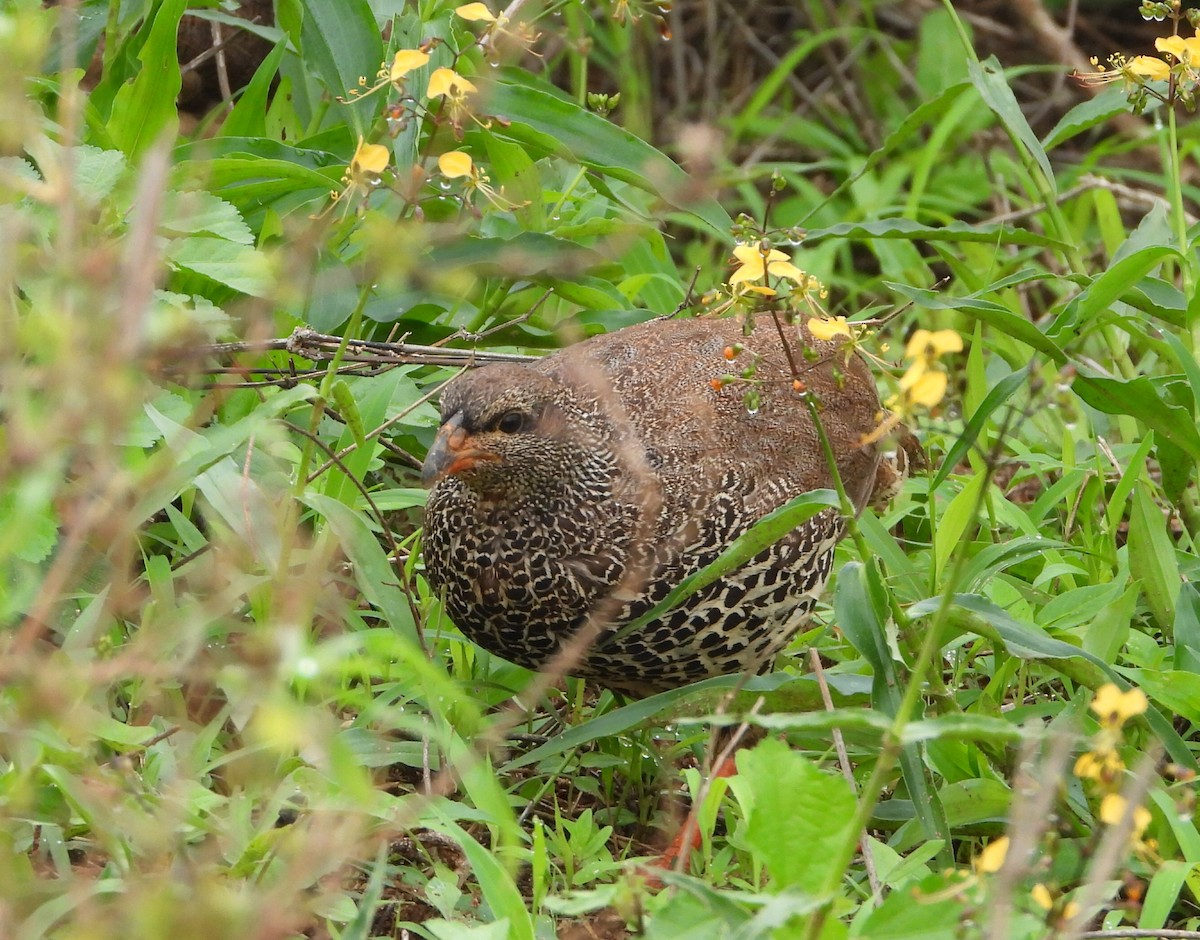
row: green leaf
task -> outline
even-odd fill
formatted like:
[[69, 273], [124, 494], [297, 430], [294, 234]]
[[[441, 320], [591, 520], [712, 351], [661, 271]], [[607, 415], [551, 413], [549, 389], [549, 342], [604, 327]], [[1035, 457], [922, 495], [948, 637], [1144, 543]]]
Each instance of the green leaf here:
[[1141, 912], [1138, 922], [1138, 929], [1156, 931], [1164, 927], [1187, 878], [1195, 868], [1193, 864], [1168, 858], [1158, 864], [1145, 895]]
[[989, 474], [978, 473], [973, 475], [964, 487], [951, 501], [938, 521], [935, 536], [935, 572], [944, 572], [951, 553], [961, 544], [968, 529], [983, 504], [983, 494], [990, 481]]
[[521, 894], [512, 878], [493, 854], [449, 817], [447, 810], [441, 803], [431, 802], [428, 807], [435, 818], [430, 821], [434, 827], [452, 837], [462, 850], [475, 875], [484, 898], [496, 921], [507, 920], [508, 926], [501, 935], [519, 940], [534, 940], [534, 925]]
[[321, 494], [309, 492], [302, 497], [302, 501], [323, 516], [352, 565], [355, 580], [365, 597], [380, 613], [392, 627], [414, 645], [420, 644], [413, 618], [407, 599], [398, 584], [398, 578], [374, 533], [367, 526], [362, 516], [334, 498]]
[[1150, 669], [1130, 669], [1124, 671], [1130, 681], [1141, 688], [1151, 700], [1160, 705], [1167, 713], [1181, 717], [1193, 725], [1200, 725], [1200, 675], [1190, 672]]
[[1006, 376], [994, 385], [971, 417], [963, 431], [944, 457], [941, 466], [930, 487], [931, 490], [937, 490], [948, 476], [963, 460], [979, 436], [992, 412], [1011, 397], [1013, 393], [1027, 382], [1030, 370], [1026, 366]]
[[1174, 547], [1167, 533], [1165, 515], [1149, 494], [1147, 485], [1141, 483], [1134, 491], [1130, 515], [1128, 542], [1128, 556], [1131, 575], [1141, 581], [1143, 593], [1157, 624], [1164, 629], [1169, 629], [1175, 620], [1176, 601], [1180, 593], [1181, 580]]
[[1176, 669], [1200, 674], [1200, 591], [1195, 582], [1187, 581], [1181, 585], [1176, 605], [1173, 635], [1175, 643], [1174, 656], [1174, 665]]
[[942, 226], [929, 225], [907, 218], [897, 217], [865, 222], [847, 222], [821, 229], [810, 230], [805, 237], [805, 246], [830, 238], [866, 240], [879, 238], [917, 241], [963, 243], [985, 243], [995, 245], [1028, 245], [1062, 250], [1067, 247], [1065, 243], [1031, 231], [993, 223], [973, 224], [955, 221]]
[[981, 63], [972, 59], [968, 64], [969, 76], [984, 101], [1000, 120], [1008, 132], [1037, 164], [1043, 177], [1042, 183], [1053, 193], [1055, 189], [1055, 176], [1041, 143], [1033, 132], [1016, 97], [1009, 86], [999, 62], [993, 55]]
[[490, 237], [462, 237], [448, 244], [436, 247], [430, 252], [428, 264], [436, 269], [465, 268], [482, 277], [526, 278], [550, 274], [567, 275], [589, 270], [603, 263], [604, 259], [598, 252], [575, 243], [538, 232], [522, 232], [510, 238]]
[[960, 940], [962, 935], [963, 903], [958, 895], [962, 888], [961, 880], [953, 875], [935, 874], [925, 878], [919, 883], [891, 893], [880, 906], [863, 919], [854, 921], [850, 936], [859, 940]]
[[[301, 52], [304, 63], [316, 73], [335, 98], [346, 98], [352, 90], [360, 90], [359, 79], [364, 77], [370, 85], [383, 64], [384, 48], [375, 17], [367, 0], [344, 0], [338, 3], [329, 3], [318, 0], [302, 0], [304, 15], [301, 30]], [[346, 105], [356, 130], [360, 134], [378, 107], [377, 99], [371, 97], [359, 102], [351, 101]]]
[[187, 6], [187, 0], [163, 0], [148, 27], [149, 35], [138, 56], [141, 66], [133, 80], [117, 90], [107, 128], [114, 143], [130, 158], [136, 158], [157, 141], [175, 136], [178, 125], [178, 115], [175, 102], [182, 86], [176, 41], [180, 20]]
[[1042, 141], [1042, 147], [1047, 152], [1077, 135], [1105, 122], [1118, 115], [1128, 111], [1128, 100], [1124, 88], [1113, 86], [1069, 109]]
[[223, 137], [262, 137], [266, 135], [266, 117], [271, 87], [286, 49], [286, 41], [280, 41], [262, 61], [250, 82], [242, 92], [233, 109], [220, 126], [218, 134]]
[[656, 195], [675, 208], [695, 215], [719, 234], [727, 236], [733, 222], [722, 206], [710, 196], [694, 195], [690, 176], [668, 157], [637, 137], [553, 90], [530, 87], [516, 70], [502, 70], [502, 80], [487, 87], [485, 107], [488, 113], [511, 123], [504, 130], [505, 135], [546, 152], [569, 158], [583, 166]]
[[738, 774], [730, 783], [749, 818], [743, 838], [764, 861], [778, 889], [795, 886], [811, 892], [841, 875], [831, 868], [847, 855], [846, 844], [858, 836], [849, 828], [855, 812], [855, 796], [842, 778], [822, 771], [778, 739], [767, 738], [751, 750], [743, 750], [737, 754]]
[[1154, 383], [1146, 377], [1123, 380], [1102, 375], [1089, 365], [1075, 361], [1077, 374], [1071, 386], [1083, 401], [1099, 411], [1109, 414], [1133, 416], [1155, 431], [1156, 435], [1180, 448], [1196, 459], [1200, 460], [1200, 433], [1190, 412], [1177, 405], [1169, 404], [1160, 396]]
[[1074, 335], [1081, 327], [1098, 320], [1123, 294], [1137, 284], [1166, 258], [1170, 256], [1178, 257], [1178, 252], [1169, 246], [1159, 245], [1139, 250], [1112, 264], [1066, 305], [1046, 330], [1046, 335], [1053, 339]]
[[252, 247], [218, 238], [199, 236], [173, 241], [166, 252], [167, 260], [176, 267], [197, 273], [248, 295], [263, 297], [269, 296], [272, 284], [269, 266], [264, 256]]
[[837, 494], [827, 488], [800, 495], [762, 518], [729, 545], [716, 560], [683, 580], [664, 599], [645, 614], [628, 624], [597, 647], [602, 650], [607, 644], [639, 631], [671, 610], [688, 597], [741, 566], [825, 509], [840, 506]]

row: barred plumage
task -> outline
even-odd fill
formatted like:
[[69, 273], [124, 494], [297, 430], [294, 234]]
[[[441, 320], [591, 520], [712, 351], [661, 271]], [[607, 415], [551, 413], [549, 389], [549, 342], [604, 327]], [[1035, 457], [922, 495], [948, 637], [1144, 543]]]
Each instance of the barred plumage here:
[[[743, 566], [685, 600], [680, 607], [627, 637], [618, 631], [659, 602], [685, 577], [710, 563], [753, 523], [800, 493], [832, 485], [817, 433], [774, 324], [764, 319], [747, 339], [739, 321], [724, 319], [654, 320], [579, 343], [531, 365], [488, 365], [448, 383], [442, 396], [443, 425], [425, 463], [426, 480], [435, 483], [425, 512], [424, 559], [430, 584], [444, 595], [449, 615], [468, 637], [496, 654], [536, 670], [587, 623], [599, 634], [569, 671], [625, 693], [646, 694], [714, 675], [764, 668], [807, 618], [828, 576], [843, 524], [832, 509], [817, 515]], [[789, 327], [791, 351], [808, 394], [814, 395], [846, 489], [859, 509], [877, 488], [878, 450], [860, 441], [878, 425], [880, 404], [869, 369], [834, 343], [815, 341], [803, 328]], [[756, 358], [762, 405], [752, 414], [737, 387], [713, 388], [709, 383], [730, 369], [722, 350], [741, 341], [747, 345], [739, 366]]]

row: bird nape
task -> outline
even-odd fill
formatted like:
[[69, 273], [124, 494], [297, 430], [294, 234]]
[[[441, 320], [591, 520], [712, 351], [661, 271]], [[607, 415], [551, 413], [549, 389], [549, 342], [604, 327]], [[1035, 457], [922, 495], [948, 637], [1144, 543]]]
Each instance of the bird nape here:
[[746, 562], [634, 632], [620, 629], [648, 612], [685, 578], [710, 564], [755, 522], [800, 494], [834, 484], [806, 396], [812, 396], [846, 491], [859, 510], [892, 480], [875, 444], [861, 443], [879, 425], [881, 404], [867, 364], [839, 343], [817, 341], [801, 326], [785, 326], [786, 344], [768, 317], [747, 337], [739, 319], [656, 319], [584, 341], [529, 365], [493, 364], [456, 377], [441, 393], [442, 426], [424, 464], [424, 479], [433, 486], [426, 508], [423, 550], [427, 576], [455, 624], [480, 647], [534, 670], [558, 657], [564, 671], [632, 696], [646, 695], [716, 675], [763, 671], [807, 618], [825, 585], [845, 522], [835, 510], [822, 511]]

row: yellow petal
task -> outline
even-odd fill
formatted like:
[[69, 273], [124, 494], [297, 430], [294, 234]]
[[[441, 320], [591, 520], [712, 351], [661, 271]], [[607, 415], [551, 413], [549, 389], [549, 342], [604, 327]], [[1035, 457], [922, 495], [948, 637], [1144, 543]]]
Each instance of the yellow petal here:
[[438, 159], [439, 170], [447, 179], [451, 179], [472, 175], [473, 161], [469, 154], [462, 151], [452, 151], [442, 154]]
[[935, 358], [948, 352], [960, 352], [963, 347], [961, 336], [954, 330], [931, 331], [923, 329], [918, 329], [913, 334], [906, 345], [905, 357], [912, 359], [923, 357]]
[[811, 335], [818, 339], [828, 341], [840, 336], [848, 337], [853, 336], [845, 318], [840, 316], [831, 318], [810, 318], [807, 322], [807, 327]]
[[[1178, 61], [1194, 65], [1200, 65], [1200, 37], [1194, 37], [1187, 39], [1176, 36], [1156, 38], [1155, 46], [1158, 51], [1170, 54]], [[1140, 56], [1137, 58], [1149, 58]]]
[[478, 21], [495, 22], [496, 18], [483, 2], [472, 2], [457, 7], [454, 11], [459, 17], [469, 21]]
[[738, 292], [742, 294], [751, 293], [767, 297], [771, 297], [776, 296], [777, 292], [773, 289], [764, 285], [756, 284], [747, 284]]
[[[1101, 802], [1099, 814], [1101, 821], [1108, 825], [1117, 825], [1123, 820], [1127, 812], [1128, 804], [1125, 798], [1119, 794], [1111, 793], [1105, 796]], [[1148, 826], [1152, 818], [1150, 812], [1142, 806], [1134, 807], [1132, 819], [1135, 837], [1140, 837]]]
[[939, 403], [944, 397], [948, 382], [946, 373], [938, 370], [927, 370], [907, 389], [909, 401], [927, 408], [931, 408]]
[[1090, 706], [1091, 710], [1097, 715], [1101, 724], [1111, 727], [1119, 727], [1129, 718], [1144, 713], [1148, 707], [1148, 700], [1143, 692], [1135, 687], [1123, 693], [1114, 683], [1107, 683], [1097, 691]]
[[437, 69], [431, 74], [427, 89], [426, 96], [431, 98], [449, 94], [465, 95], [477, 91], [476, 86], [452, 69], [443, 67]]
[[393, 59], [389, 74], [390, 80], [395, 83], [412, 71], [425, 65], [430, 59], [429, 54], [416, 49], [403, 49], [397, 51]]
[[760, 246], [756, 245], [739, 245], [734, 248], [733, 255], [741, 264], [755, 264], [761, 267], [766, 262], [772, 262], [791, 261], [790, 256], [776, 249], [770, 249], [766, 254], [765, 258]]
[[350, 175], [357, 180], [369, 175], [378, 176], [388, 165], [390, 158], [390, 151], [385, 146], [374, 144], [365, 144], [360, 137], [359, 143], [350, 165]]
[[1049, 891], [1044, 884], [1037, 883], [1030, 892], [1033, 902], [1045, 910], [1050, 910], [1053, 905], [1053, 899]]
[[1153, 80], [1168, 80], [1170, 73], [1170, 66], [1163, 60], [1153, 56], [1139, 55], [1128, 61], [1125, 66], [1125, 70], [1135, 75]]
[[764, 270], [760, 262], [757, 266], [752, 261], [744, 263], [736, 270], [733, 273], [728, 280], [728, 286], [733, 287], [744, 282], [761, 280], [764, 274]]
[[993, 840], [984, 848], [975, 861], [976, 871], [980, 873], [993, 873], [1000, 870], [1006, 858], [1009, 845], [1009, 837], [1003, 836]]
[[797, 283], [803, 285], [807, 277], [805, 273], [786, 260], [768, 260], [767, 269], [769, 274], [773, 276], [786, 278], [792, 280]]

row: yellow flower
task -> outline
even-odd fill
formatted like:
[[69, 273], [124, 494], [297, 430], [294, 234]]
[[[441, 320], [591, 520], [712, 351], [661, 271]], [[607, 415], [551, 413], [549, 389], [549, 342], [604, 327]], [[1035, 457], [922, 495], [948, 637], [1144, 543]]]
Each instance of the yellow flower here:
[[901, 379], [899, 385], [905, 404], [932, 408], [942, 401], [947, 388], [948, 380], [946, 373], [939, 370], [930, 369], [922, 362], [918, 361], [909, 368]]
[[469, 21], [482, 21], [493, 23], [497, 20], [496, 16], [492, 14], [485, 4], [481, 2], [472, 2], [457, 7], [453, 12], [460, 17]]
[[838, 316], [829, 318], [819, 317], [810, 318], [807, 322], [808, 331], [818, 340], [830, 341], [838, 337], [852, 338], [852, 332], [845, 317]]
[[431, 74], [426, 92], [426, 96], [431, 98], [445, 96], [450, 100], [463, 100], [467, 95], [477, 91], [476, 86], [451, 68], [442, 67], [437, 69]]
[[[1126, 817], [1128, 809], [1128, 801], [1118, 793], [1109, 793], [1102, 799], [1099, 811], [1100, 820], [1107, 825], [1114, 826], [1119, 824]], [[1139, 840], [1152, 819], [1151, 813], [1143, 807], [1139, 806], [1134, 808], [1132, 816], [1134, 838]]]
[[906, 344], [905, 358], [920, 359], [930, 364], [943, 354], [962, 351], [963, 345], [961, 337], [956, 331], [950, 330], [931, 331], [923, 329], [917, 329]]
[[1074, 77], [1084, 85], [1092, 86], [1105, 84], [1117, 81], [1124, 81], [1128, 86], [1141, 85], [1146, 80], [1162, 81], [1168, 79], [1170, 72], [1170, 64], [1156, 57], [1143, 55], [1128, 59], [1123, 54], [1114, 54], [1108, 58], [1108, 66], [1100, 65], [1095, 57], [1090, 60], [1096, 71], [1083, 73], [1075, 72]]
[[740, 245], [734, 248], [733, 254], [739, 265], [728, 280], [728, 284], [732, 289], [740, 284], [766, 280], [767, 275], [790, 279], [803, 287], [807, 280], [806, 274], [791, 264], [790, 256], [776, 249], [763, 250], [759, 245]]
[[398, 84], [411, 72], [423, 66], [429, 62], [430, 58], [429, 54], [418, 49], [403, 49], [396, 52], [389, 70], [389, 80], [394, 84]]
[[1108, 683], [1097, 690], [1090, 707], [1097, 715], [1100, 725], [1111, 730], [1119, 729], [1127, 719], [1144, 713], [1148, 707], [1148, 700], [1143, 692], [1135, 687], [1123, 693], [1114, 683]]
[[1003, 836], [991, 841], [980, 853], [975, 859], [974, 866], [977, 872], [981, 874], [993, 873], [999, 871], [1005, 861], [1010, 842], [1009, 837]]
[[1037, 883], [1030, 892], [1033, 902], [1045, 910], [1050, 910], [1053, 905], [1053, 898], [1045, 884]]
[[1102, 747], [1081, 754], [1074, 765], [1074, 774], [1081, 779], [1090, 779], [1105, 785], [1110, 785], [1124, 769], [1124, 764], [1116, 751], [1109, 747]]
[[366, 144], [360, 135], [357, 148], [349, 165], [348, 172], [352, 184], [363, 185], [374, 185], [378, 182], [378, 178], [390, 161], [390, 152], [387, 147], [376, 144]]
[[[1155, 46], [1158, 51], [1171, 55], [1179, 62], [1192, 67], [1200, 67], [1200, 35], [1187, 39], [1177, 36], [1156, 39]], [[1137, 58], [1151, 58], [1142, 56]]]
[[482, 194], [493, 206], [503, 211], [513, 210], [529, 203], [514, 203], [490, 185], [490, 179], [480, 166], [475, 165], [470, 155], [463, 151], [449, 151], [438, 157], [438, 169], [446, 179], [463, 179], [463, 194], [459, 197], [464, 205], [470, 205], [476, 192]]
[[449, 179], [472, 176], [473, 162], [471, 156], [462, 151], [451, 151], [442, 154], [438, 159], [438, 167], [443, 176]]

